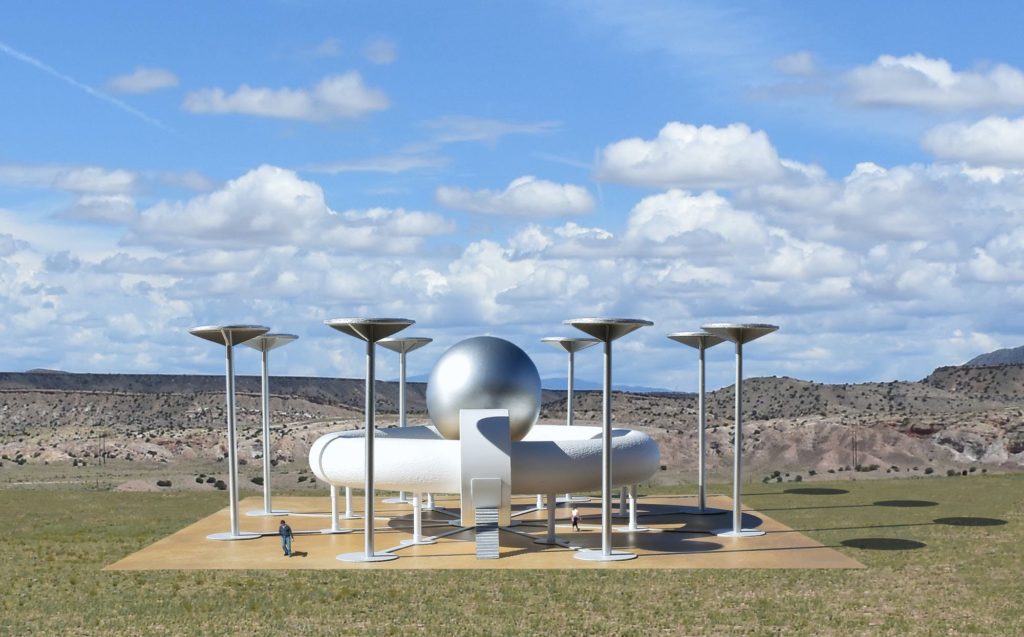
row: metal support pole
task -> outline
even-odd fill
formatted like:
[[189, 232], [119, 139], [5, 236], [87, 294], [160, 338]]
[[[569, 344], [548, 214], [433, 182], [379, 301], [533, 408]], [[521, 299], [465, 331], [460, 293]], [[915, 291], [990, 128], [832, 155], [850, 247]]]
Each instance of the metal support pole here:
[[[404, 428], [407, 426], [406, 405], [406, 352], [403, 350], [399, 352], [400, 364], [399, 397], [400, 428]], [[400, 501], [406, 501], [406, 495], [404, 491], [400, 491], [399, 496]]]
[[336, 485], [331, 485], [330, 489], [331, 505], [331, 531], [335, 533], [340, 532], [341, 530], [339, 523], [338, 491]]
[[233, 348], [230, 334], [225, 334], [226, 368], [226, 388], [228, 440], [228, 461], [229, 465], [228, 478], [228, 483], [230, 502], [230, 532], [232, 536], [239, 536], [239, 508], [238, 473], [236, 453], [236, 415], [235, 392], [235, 381], [233, 365]]
[[[568, 353], [568, 369], [567, 392], [567, 426], [573, 426], [574, 422], [574, 411], [573, 407], [574, 399], [574, 353], [571, 349]], [[565, 501], [571, 503], [573, 500], [571, 493], [565, 493]]]
[[706, 444], [705, 435], [706, 420], [705, 409], [705, 347], [702, 341], [699, 347], [699, 366], [698, 370], [699, 382], [698, 407], [698, 445], [699, 449], [698, 462], [698, 512], [705, 513], [706, 501], [706, 469], [705, 448]]
[[262, 406], [263, 448], [263, 490], [264, 512], [269, 515], [273, 511], [271, 500], [271, 467], [269, 450], [270, 446], [270, 409], [269, 386], [268, 351], [264, 348], [261, 353], [261, 368], [262, 376], [261, 380]]
[[426, 508], [429, 510], [433, 510], [435, 508], [434, 493], [428, 493], [427, 496]]
[[628, 488], [627, 486], [623, 486], [620, 488], [619, 501], [619, 510], [618, 517], [625, 517], [627, 514]]
[[637, 521], [637, 485], [632, 485], [628, 488], [629, 520], [629, 529], [634, 530], [638, 528]]
[[352, 491], [351, 487], [345, 487], [345, 519], [352, 519], [357, 517], [354, 513], [352, 507]]
[[413, 529], [413, 542], [420, 542], [422, 538], [422, 523], [421, 500], [421, 494], [416, 492], [413, 496], [414, 527]]
[[537, 494], [536, 497], [535, 508], [538, 509], [542, 509], [544, 508], [544, 504], [543, 497], [541, 494]]
[[602, 402], [602, 555], [607, 558], [612, 556], [612, 496], [611, 401], [612, 377], [612, 345], [610, 337], [604, 343], [603, 397]]
[[741, 496], [741, 470], [742, 436], [742, 343], [737, 341], [735, 346], [736, 358], [735, 393], [734, 432], [734, 456], [733, 479], [733, 532], [739, 534], [742, 529]]
[[555, 544], [556, 542], [555, 530], [556, 498], [555, 494], [548, 494], [547, 499], [548, 506], [547, 513], [547, 537], [546, 539], [549, 544]]
[[364, 533], [364, 553], [366, 558], [372, 558], [374, 554], [374, 544], [373, 540], [374, 528], [374, 440], [375, 426], [374, 421], [375, 399], [375, 345], [372, 340], [368, 340], [366, 346], [366, 376], [365, 399], [365, 454]]

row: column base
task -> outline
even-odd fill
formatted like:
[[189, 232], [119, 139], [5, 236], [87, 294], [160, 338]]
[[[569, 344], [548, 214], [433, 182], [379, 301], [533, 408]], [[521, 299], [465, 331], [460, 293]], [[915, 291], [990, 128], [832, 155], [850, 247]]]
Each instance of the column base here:
[[613, 527], [613, 532], [626, 533], [632, 533], [647, 532], [653, 530], [650, 528], [639, 526], [632, 527], [626, 526], [621, 527]]
[[256, 539], [262, 537], [262, 534], [249, 532], [239, 532], [238, 534], [234, 534], [230, 532], [222, 532], [210, 534], [206, 538], [210, 540], [223, 541], [246, 540]]
[[262, 510], [251, 510], [246, 512], [246, 515], [252, 517], [257, 517], [280, 516], [287, 515], [291, 513], [291, 511], [285, 510], [273, 510], [269, 511], [260, 509]]
[[711, 533], [719, 537], [733, 537], [737, 538], [744, 537], [753, 537], [762, 536], [767, 533], [764, 531], [753, 529], [746, 529], [734, 530], [731, 528], [726, 529], [721, 529], [713, 530]]
[[427, 545], [436, 544], [438, 540], [428, 537], [424, 537], [417, 540], [409, 539], [401, 540], [400, 543], [402, 546], [419, 545]]
[[578, 551], [573, 555], [574, 559], [585, 561], [622, 561], [634, 559], [638, 557], [636, 554], [625, 551], [613, 550], [610, 555], [605, 555], [602, 549], [583, 549]]
[[337, 529], [330, 528], [320, 529], [319, 533], [324, 534], [343, 534], [350, 533], [354, 531], [354, 529], [341, 528]]
[[565, 496], [561, 496], [556, 498], [556, 503], [560, 504], [571, 503], [583, 503], [592, 501], [592, 498], [585, 496], [575, 496], [567, 494]]
[[396, 560], [400, 556], [383, 553], [376, 553], [368, 556], [363, 552], [354, 552], [337, 555], [336, 559], [340, 561], [356, 563], [363, 562], [382, 562]]

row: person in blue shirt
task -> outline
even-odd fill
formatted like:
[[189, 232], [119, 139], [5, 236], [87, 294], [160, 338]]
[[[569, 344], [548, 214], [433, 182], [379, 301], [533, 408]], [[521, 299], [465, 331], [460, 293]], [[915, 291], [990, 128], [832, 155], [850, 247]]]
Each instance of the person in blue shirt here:
[[281, 538], [282, 546], [285, 556], [291, 557], [292, 553], [291, 549], [293, 533], [291, 527], [282, 519], [279, 526], [279, 534]]

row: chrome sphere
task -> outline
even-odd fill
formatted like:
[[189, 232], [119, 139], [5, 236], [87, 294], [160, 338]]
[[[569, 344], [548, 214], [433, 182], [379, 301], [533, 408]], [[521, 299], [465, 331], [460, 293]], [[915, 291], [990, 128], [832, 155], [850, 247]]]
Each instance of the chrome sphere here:
[[426, 392], [426, 403], [429, 414], [439, 433], [447, 439], [458, 439], [460, 435], [459, 410], [464, 409], [509, 409], [511, 440], [520, 440], [527, 434], [537, 420], [541, 404], [541, 380], [536, 366], [526, 353], [513, 343], [496, 337], [480, 336], [464, 340], [449, 348], [440, 358], [431, 372]]

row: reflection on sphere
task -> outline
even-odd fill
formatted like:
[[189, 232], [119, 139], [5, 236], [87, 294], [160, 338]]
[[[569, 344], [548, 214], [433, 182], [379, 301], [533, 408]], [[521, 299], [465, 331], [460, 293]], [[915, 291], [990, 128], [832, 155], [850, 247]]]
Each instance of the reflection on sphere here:
[[520, 440], [527, 434], [537, 420], [541, 404], [541, 382], [537, 368], [527, 354], [513, 343], [496, 337], [480, 336], [461, 341], [446, 351], [434, 366], [429, 379], [426, 394], [427, 410], [439, 433], [447, 439], [459, 439], [459, 409], [509, 409], [512, 440]]

